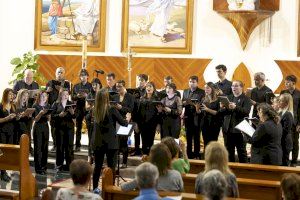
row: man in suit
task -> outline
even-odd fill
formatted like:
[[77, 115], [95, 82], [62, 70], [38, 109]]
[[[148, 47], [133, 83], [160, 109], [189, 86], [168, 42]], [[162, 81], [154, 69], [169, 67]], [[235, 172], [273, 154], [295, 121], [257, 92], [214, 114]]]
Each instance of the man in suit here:
[[[184, 118], [185, 127], [186, 131], [187, 145], [187, 154], [190, 159], [195, 158], [200, 158], [200, 122], [199, 117], [200, 117], [196, 112], [195, 104], [201, 102], [205, 95], [205, 91], [199, 88], [198, 87], [198, 77], [196, 76], [191, 76], [189, 79], [189, 88], [184, 90], [183, 94], [182, 103], [183, 101], [184, 110], [181, 116]], [[194, 147], [194, 151], [192, 151], [192, 150], [193, 145]], [[193, 139], [194, 140], [194, 146], [193, 144]]]
[[251, 90], [251, 96], [250, 94], [251, 101], [254, 106], [253, 113], [253, 117], [258, 117], [257, 114], [257, 105], [260, 103], [266, 103], [271, 104], [271, 97], [273, 97], [275, 96], [270, 88], [265, 85], [265, 74], [261, 72], [258, 72], [254, 74], [254, 79], [255, 85], [256, 87]]
[[237, 148], [239, 162], [246, 163], [247, 161], [246, 142], [244, 141], [243, 134], [238, 130], [234, 127], [239, 124], [246, 117], [248, 117], [251, 109], [251, 102], [250, 98], [246, 96], [243, 92], [243, 83], [240, 81], [233, 81], [232, 86], [232, 93], [234, 94], [228, 96], [229, 101], [230, 101], [229, 105], [225, 105], [221, 103], [221, 110], [218, 112], [224, 116], [223, 127], [222, 127], [224, 138], [225, 145], [228, 151], [229, 155], [229, 162], [235, 162], [235, 148]]
[[290, 165], [295, 167], [297, 164], [298, 155], [299, 151], [299, 142], [300, 122], [300, 91], [297, 89], [296, 88], [297, 77], [293, 75], [288, 75], [285, 79], [285, 84], [286, 90], [281, 91], [281, 93], [279, 94], [287, 93], [291, 94], [293, 98], [294, 121], [294, 123], [292, 129], [292, 137], [293, 143], [292, 156], [292, 160]]
[[231, 88], [232, 82], [226, 79], [227, 67], [224, 65], [219, 65], [215, 67], [219, 80], [216, 84], [218, 87], [219, 88], [218, 95], [228, 95], [232, 94], [232, 92]]

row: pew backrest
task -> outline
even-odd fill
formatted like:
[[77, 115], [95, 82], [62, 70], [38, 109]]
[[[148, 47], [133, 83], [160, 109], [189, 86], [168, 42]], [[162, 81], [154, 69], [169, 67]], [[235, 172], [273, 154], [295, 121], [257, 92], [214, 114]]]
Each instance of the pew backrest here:
[[27, 135], [23, 134], [20, 139], [20, 145], [2, 144], [0, 144], [0, 148], [3, 153], [3, 154], [0, 158], [0, 169], [3, 170], [9, 170], [18, 171], [20, 172], [19, 189], [19, 199], [22, 200], [30, 200], [37, 196], [37, 192], [36, 181], [31, 172], [29, 162], [29, 139]]
[[[237, 178], [256, 179], [260, 180], [281, 181], [282, 175], [285, 173], [295, 173], [300, 175], [300, 168], [288, 167], [283, 166], [261, 165], [257, 164], [237, 163], [230, 162], [229, 165], [230, 168]], [[205, 161], [203, 160], [189, 160], [190, 162], [190, 171], [189, 173], [193, 174], [197, 174], [202, 171], [204, 171], [205, 165]]]

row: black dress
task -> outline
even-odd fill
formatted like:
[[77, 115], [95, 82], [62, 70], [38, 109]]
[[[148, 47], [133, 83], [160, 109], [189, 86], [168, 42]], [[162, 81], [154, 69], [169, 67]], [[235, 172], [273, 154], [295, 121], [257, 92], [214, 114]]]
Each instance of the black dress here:
[[[32, 121], [32, 117], [28, 117], [26, 116], [24, 117], [23, 117], [18, 120], [17, 119], [17, 124], [16, 131], [14, 135], [14, 144], [19, 144], [19, 141], [22, 134], [27, 134], [29, 137], [31, 142], [31, 131]], [[18, 108], [16, 110], [17, 113], [21, 113], [25, 111], [28, 107], [26, 106], [22, 106], [24, 107]], [[29, 147], [31, 147], [31, 144], [29, 144]]]
[[293, 144], [292, 139], [292, 134], [293, 120], [294, 122], [293, 115], [288, 111], [286, 111], [281, 117], [282, 133], [281, 143], [282, 149], [282, 165], [285, 166], [289, 166], [289, 155], [292, 149]]
[[[64, 159], [66, 160], [66, 168], [68, 171], [69, 167], [69, 166], [72, 161], [74, 157], [73, 147], [74, 133], [74, 123], [73, 119], [75, 119], [75, 114], [72, 115], [69, 111], [63, 118], [59, 116], [60, 113], [65, 110], [65, 109], [61, 103], [57, 102], [55, 102], [52, 106], [53, 111], [52, 114], [52, 119], [53, 117], [55, 127], [56, 143], [57, 150], [56, 151], [56, 165], [58, 170], [62, 170]], [[66, 105], [73, 104], [69, 101], [67, 101]]]
[[[205, 148], [209, 142], [213, 141], [217, 141], [218, 139], [219, 134], [221, 125], [221, 120], [219, 115], [218, 114], [214, 115], [208, 112], [206, 112], [204, 111], [202, 119], [202, 126], [201, 124], [202, 130], [202, 132], [204, 143]], [[207, 107], [212, 110], [217, 111], [220, 109], [219, 102], [219, 100], [217, 100], [207, 104]]]
[[162, 101], [163, 105], [171, 109], [171, 112], [163, 112], [162, 116], [161, 133], [161, 138], [169, 136], [178, 139], [179, 137], [181, 126], [181, 120], [180, 116], [182, 112], [182, 102], [180, 98], [176, 94], [175, 96], [169, 99], [167, 95]]
[[[46, 171], [47, 167], [48, 151], [49, 136], [48, 115], [42, 115], [40, 119], [34, 123], [33, 130], [34, 150], [34, 158], [35, 170], [37, 173], [41, 172]], [[33, 107], [35, 110], [34, 117], [35, 117], [44, 109], [49, 109], [51, 105], [47, 104], [43, 107], [38, 104], [34, 104]]]

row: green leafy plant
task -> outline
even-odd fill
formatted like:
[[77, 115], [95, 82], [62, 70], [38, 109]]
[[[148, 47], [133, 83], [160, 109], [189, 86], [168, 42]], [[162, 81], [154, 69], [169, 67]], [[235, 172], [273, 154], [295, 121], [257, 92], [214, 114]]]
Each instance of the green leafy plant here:
[[39, 83], [43, 83], [47, 82], [47, 80], [44, 76], [44, 75], [39, 72], [39, 68], [40, 66], [37, 62], [39, 55], [35, 55], [31, 52], [30, 51], [26, 53], [21, 57], [17, 57], [13, 58], [10, 62], [14, 67], [14, 69], [12, 73], [13, 78], [14, 79], [10, 81], [9, 84], [12, 84], [18, 80], [20, 80], [24, 79], [24, 71], [27, 69], [31, 69], [34, 73], [34, 80], [38, 82]]

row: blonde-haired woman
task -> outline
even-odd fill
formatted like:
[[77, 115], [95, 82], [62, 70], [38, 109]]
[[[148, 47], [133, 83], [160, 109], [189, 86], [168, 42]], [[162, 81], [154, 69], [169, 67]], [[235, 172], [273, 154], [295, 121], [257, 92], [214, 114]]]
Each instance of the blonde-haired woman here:
[[29, 136], [30, 142], [29, 146], [30, 150], [30, 153], [34, 153], [32, 152], [31, 143], [31, 133], [30, 135], [31, 129], [31, 122], [32, 116], [26, 116], [24, 115], [24, 111], [28, 108], [29, 92], [27, 89], [22, 89], [18, 91], [16, 98], [16, 104], [15, 102], [16, 108], [16, 112], [19, 113], [20, 113], [17, 118], [18, 119], [17, 128], [17, 132], [16, 130], [13, 140], [14, 138], [14, 144], [18, 144], [19, 142], [20, 136], [25, 133]]
[[203, 179], [205, 174], [214, 169], [216, 169], [223, 173], [226, 178], [227, 184], [227, 189], [226, 196], [229, 197], [235, 197], [235, 198], [239, 196], [238, 189], [237, 180], [236, 182], [236, 177], [231, 171], [228, 166], [228, 153], [225, 147], [221, 144], [217, 142], [212, 142], [206, 147], [205, 154], [205, 168], [204, 172], [200, 172], [197, 177], [196, 179], [195, 186], [195, 193], [202, 194], [203, 194]]
[[294, 120], [293, 115], [293, 100], [292, 96], [288, 93], [285, 93], [280, 95], [279, 100], [279, 112], [280, 118], [281, 116], [280, 122], [282, 126], [282, 136], [281, 140], [282, 152], [282, 165], [284, 166], [288, 166], [289, 164], [289, 155], [292, 149], [292, 129]]

